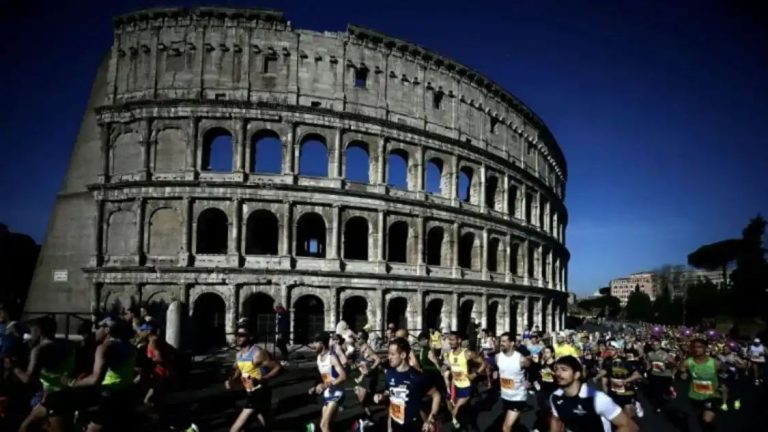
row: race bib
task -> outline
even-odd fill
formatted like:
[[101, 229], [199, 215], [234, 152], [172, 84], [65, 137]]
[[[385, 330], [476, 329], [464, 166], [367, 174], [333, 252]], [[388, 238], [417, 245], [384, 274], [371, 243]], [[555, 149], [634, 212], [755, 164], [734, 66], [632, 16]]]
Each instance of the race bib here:
[[389, 410], [390, 418], [396, 422], [401, 425], [405, 423], [405, 403], [398, 399], [390, 399]]
[[661, 372], [665, 370], [665, 364], [662, 362], [652, 362], [652, 368], [654, 371]]
[[552, 371], [547, 369], [545, 369], [541, 371], [541, 373], [542, 381], [547, 382], [552, 382], [554, 381], [554, 377]]
[[509, 378], [502, 377], [500, 378], [501, 386], [502, 390], [508, 390], [510, 391], [515, 389], [515, 383], [513, 379]]
[[257, 388], [258, 387], [254, 385], [254, 381], [253, 378], [249, 375], [241, 375], [241, 380], [243, 387], [247, 392], [251, 392]]
[[466, 380], [466, 375], [464, 372], [460, 371], [452, 371], [452, 374], [454, 381], [463, 381], [465, 378]]
[[326, 383], [330, 383], [332, 380], [331, 375], [328, 373], [322, 373], [321, 376], [322, 382], [328, 384]]
[[626, 390], [625, 385], [623, 381], [617, 381], [611, 380], [611, 390], [616, 393], [618, 394], [622, 394], [626, 392]]
[[710, 395], [714, 394], [714, 390], [712, 381], [693, 380], [693, 388], [695, 392], [706, 395]]

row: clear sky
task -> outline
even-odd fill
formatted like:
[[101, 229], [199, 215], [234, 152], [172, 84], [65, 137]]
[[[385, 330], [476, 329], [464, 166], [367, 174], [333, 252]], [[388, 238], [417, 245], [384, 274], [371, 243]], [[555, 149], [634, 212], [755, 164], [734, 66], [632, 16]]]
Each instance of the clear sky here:
[[[737, 236], [752, 216], [768, 213], [768, 10], [757, 1], [511, 1], [276, 1], [219, 1], [218, 5], [266, 7], [282, 10], [295, 27], [319, 30], [344, 30], [347, 23], [359, 24], [417, 43], [476, 69], [513, 92], [542, 117], [557, 138], [568, 160], [567, 206], [571, 215], [566, 240], [572, 256], [568, 273], [571, 290], [581, 294], [592, 292], [615, 277], [669, 263], [684, 263], [688, 253], [701, 244]], [[217, 2], [85, 1], [6, 0], [0, 3], [0, 111], [0, 221], [42, 243], [55, 196], [61, 186], [97, 66], [111, 43], [111, 15], [151, 6], [213, 4]]]

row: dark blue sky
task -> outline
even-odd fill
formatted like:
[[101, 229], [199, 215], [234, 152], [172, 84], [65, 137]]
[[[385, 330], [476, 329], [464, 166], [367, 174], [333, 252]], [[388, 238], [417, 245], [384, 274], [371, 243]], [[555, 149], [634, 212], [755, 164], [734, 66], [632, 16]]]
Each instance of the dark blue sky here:
[[[420, 1], [379, 2], [271, 1], [220, 1], [220, 5], [266, 7], [283, 10], [295, 27], [322, 30], [343, 30], [348, 22], [364, 25], [422, 45], [474, 68], [512, 91], [545, 120], [563, 148], [569, 165], [567, 204], [571, 215], [566, 241], [571, 252], [570, 287], [578, 293], [591, 292], [614, 277], [668, 263], [684, 263], [687, 253], [702, 243], [740, 235], [741, 229], [757, 212], [768, 213], [768, 11], [756, 1], [496, 1]], [[0, 2], [0, 81], [3, 99], [0, 133], [0, 221], [42, 243], [55, 196], [62, 183], [96, 68], [111, 42], [111, 15], [154, 5], [192, 5], [196, 2], [7, 0]]]

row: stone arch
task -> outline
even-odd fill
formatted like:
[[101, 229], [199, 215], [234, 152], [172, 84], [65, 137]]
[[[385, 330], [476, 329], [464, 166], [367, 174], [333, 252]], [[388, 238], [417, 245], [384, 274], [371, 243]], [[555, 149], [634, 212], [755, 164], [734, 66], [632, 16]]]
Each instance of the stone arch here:
[[407, 222], [400, 220], [391, 223], [388, 228], [387, 237], [387, 262], [408, 263], [408, 248], [409, 226]]
[[509, 270], [513, 275], [520, 276], [519, 265], [520, 243], [513, 241], [510, 246], [509, 263]]
[[346, 221], [344, 227], [344, 259], [361, 260], [369, 260], [368, 254], [370, 231], [370, 226], [368, 221], [365, 217], [359, 216], [353, 216]]
[[360, 331], [368, 322], [368, 311], [369, 305], [367, 299], [360, 295], [351, 295], [344, 300], [342, 307], [342, 318], [353, 331]]
[[389, 298], [386, 304], [386, 324], [394, 323], [398, 329], [408, 329], [408, 320], [409, 304], [407, 299], [402, 296], [394, 296]]
[[246, 228], [245, 255], [278, 255], [278, 250], [280, 229], [278, 220], [274, 213], [265, 209], [257, 209], [250, 213], [247, 219]]
[[265, 293], [256, 291], [248, 295], [243, 299], [240, 314], [240, 318], [244, 317], [248, 319], [248, 327], [252, 335], [254, 335], [259, 342], [275, 342], [276, 327], [275, 300], [272, 296]]
[[109, 216], [106, 240], [107, 246], [107, 253], [114, 256], [127, 255], [135, 255], [137, 252], [137, 237], [136, 216], [133, 211], [125, 210], [118, 210], [113, 212]]
[[212, 127], [204, 132], [201, 150], [201, 170], [215, 172], [233, 172], [233, 163], [234, 145], [233, 134], [227, 129], [220, 127]]
[[254, 133], [251, 139], [250, 160], [249, 166], [250, 172], [260, 174], [280, 174], [282, 171], [282, 144], [279, 134], [270, 129], [263, 129]]
[[487, 321], [485, 324], [487, 330], [492, 334], [496, 336], [500, 333], [498, 328], [498, 324], [497, 320], [500, 311], [499, 302], [494, 300], [489, 302], [487, 308]]
[[459, 255], [458, 259], [459, 267], [467, 269], [476, 270], [480, 269], [480, 259], [479, 240], [477, 235], [472, 231], [466, 231], [461, 234], [459, 242]]
[[295, 299], [293, 306], [293, 313], [294, 321], [293, 325], [294, 337], [294, 343], [303, 344], [307, 344], [311, 341], [315, 334], [325, 330], [325, 307], [323, 302], [318, 296], [311, 294], [304, 294]]
[[497, 237], [494, 236], [489, 239], [488, 243], [487, 260], [486, 267], [489, 272], [502, 272], [503, 270], [502, 266], [504, 261], [501, 259], [502, 251], [502, 244], [501, 240]]
[[182, 220], [178, 212], [174, 209], [170, 207], [162, 207], [157, 209], [150, 215], [147, 242], [147, 253], [151, 256], [172, 256], [179, 254], [183, 233], [183, 225]]
[[409, 154], [406, 150], [398, 148], [390, 151], [387, 163], [387, 184], [392, 187], [406, 190], [410, 189], [408, 171], [409, 173]]
[[463, 334], [465, 339], [468, 337], [467, 332], [471, 319], [474, 315], [475, 301], [471, 299], [463, 299], [459, 307], [458, 316], [458, 326], [457, 330]]
[[473, 186], [475, 179], [474, 180], [475, 173], [473, 168], [465, 165], [460, 167], [457, 180], [457, 197], [461, 202], [472, 203], [476, 198], [473, 193]]
[[212, 207], [204, 210], [198, 215], [196, 231], [196, 253], [201, 254], [226, 254], [228, 250], [229, 224], [227, 216], [225, 212], [218, 208]]
[[163, 173], [176, 172], [182, 171], [185, 167], [185, 164], [188, 141], [186, 133], [177, 128], [168, 128], [158, 131], [155, 138], [154, 171]]
[[103, 288], [101, 294], [101, 306], [106, 314], [118, 315], [131, 307], [139, 304], [139, 296], [134, 286], [126, 285], [108, 285]]
[[445, 238], [445, 230], [440, 226], [432, 226], [427, 233], [426, 261], [427, 265], [440, 266], [445, 266], [449, 262], [443, 262], [443, 258], [445, 255], [445, 251], [444, 244], [446, 243]]
[[501, 200], [499, 200], [500, 194], [498, 193], [499, 185], [499, 178], [494, 175], [488, 175], [486, 180], [485, 187], [485, 204], [487, 208], [499, 211], [501, 211]]
[[217, 293], [211, 292], [203, 292], [194, 299], [192, 313], [192, 317], [194, 332], [195, 351], [201, 352], [209, 350], [212, 348], [223, 346], [226, 342], [226, 303], [223, 297]]
[[368, 143], [359, 140], [355, 140], [347, 144], [344, 155], [345, 160], [344, 169], [344, 177], [349, 181], [363, 183], [370, 183], [370, 155]]
[[305, 176], [322, 177], [328, 177], [328, 168], [329, 166], [327, 141], [322, 135], [314, 133], [310, 133], [303, 136], [299, 146], [299, 175]]
[[296, 255], [300, 256], [322, 258], [326, 257], [326, 223], [324, 219], [320, 214], [313, 212], [306, 212], [299, 217], [296, 224]]
[[126, 132], [117, 136], [112, 145], [112, 175], [119, 175], [133, 173], [141, 169], [143, 160], [143, 154], [140, 134], [136, 132]]
[[434, 157], [427, 161], [426, 167], [425, 178], [426, 192], [438, 195], [444, 195], [443, 180], [444, 163], [442, 159]]
[[427, 303], [425, 318], [425, 329], [441, 329], [447, 326], [448, 323], [444, 322], [443, 318], [445, 314], [443, 310], [444, 306], [444, 301], [440, 298], [432, 298]]

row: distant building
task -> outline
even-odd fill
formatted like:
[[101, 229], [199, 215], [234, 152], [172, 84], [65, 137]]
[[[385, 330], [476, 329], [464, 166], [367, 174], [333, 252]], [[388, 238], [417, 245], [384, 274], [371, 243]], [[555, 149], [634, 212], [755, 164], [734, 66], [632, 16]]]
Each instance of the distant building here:
[[626, 305], [630, 294], [637, 289], [647, 294], [654, 301], [658, 290], [658, 284], [656, 274], [652, 272], [633, 273], [626, 277], [611, 280], [610, 285], [610, 292], [612, 296], [619, 298], [622, 306]]
[[[728, 286], [728, 281], [723, 278], [722, 270], [713, 270], [715, 271], [689, 268], [682, 268], [675, 283], [672, 284], [671, 291], [673, 296], [684, 296], [685, 290], [689, 287], [699, 283], [711, 282], [719, 288], [721, 289]], [[729, 280], [733, 269], [727, 269], [728, 278]]]

